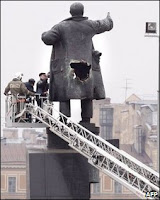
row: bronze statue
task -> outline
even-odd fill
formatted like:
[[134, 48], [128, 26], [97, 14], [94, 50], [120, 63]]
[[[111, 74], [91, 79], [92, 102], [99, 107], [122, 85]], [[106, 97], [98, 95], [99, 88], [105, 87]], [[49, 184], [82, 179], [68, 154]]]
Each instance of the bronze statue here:
[[57, 24], [50, 30], [42, 34], [42, 38], [43, 42], [47, 45], [52, 45], [53, 47], [50, 64], [50, 77], [49, 100], [52, 101], [60, 101], [60, 111], [67, 116], [70, 117], [70, 99], [81, 99], [81, 111], [82, 121], [89, 122], [92, 117], [92, 99], [105, 99], [105, 93], [101, 73], [99, 64], [99, 60], [101, 53], [94, 50], [92, 39], [94, 35], [102, 33], [106, 31], [110, 31], [113, 27], [113, 22], [108, 13], [106, 18], [102, 20], [90, 20], [86, 17], [83, 17], [84, 8], [83, 4], [79, 3], [73, 3], [70, 7], [70, 13], [73, 17], [68, 18]]

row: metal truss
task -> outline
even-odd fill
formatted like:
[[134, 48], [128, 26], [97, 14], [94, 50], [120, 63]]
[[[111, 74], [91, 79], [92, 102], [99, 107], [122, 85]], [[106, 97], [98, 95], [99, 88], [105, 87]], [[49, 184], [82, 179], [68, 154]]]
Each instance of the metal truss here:
[[43, 109], [37, 106], [34, 106], [32, 103], [26, 104], [26, 111], [30, 113], [49, 127], [52, 132], [53, 132], [67, 142], [68, 142], [71, 147], [87, 158], [89, 163], [98, 169], [111, 177], [126, 187], [138, 196], [143, 199], [158, 199], [158, 197], [146, 197], [145, 194], [152, 191], [159, 193], [159, 174], [152, 169], [148, 167], [128, 154], [120, 150], [109, 143], [100, 137], [94, 134], [82, 126], [74, 122], [73, 122], [64, 115], [58, 111], [47, 101], [44, 105]]
[[[5, 126], [8, 128], [13, 128], [11, 127], [20, 128], [44, 128], [47, 126], [42, 123], [38, 123], [36, 120], [36, 117], [31, 117], [31, 118], [30, 122], [26, 111], [26, 106], [25, 106], [27, 101], [26, 96], [18, 96], [20, 95], [15, 96], [11, 95], [7, 95], [5, 102]], [[37, 97], [32, 97], [31, 99], [30, 97], [30, 102], [34, 105], [36, 98]], [[45, 97], [39, 98], [41, 101], [43, 105], [44, 98]]]

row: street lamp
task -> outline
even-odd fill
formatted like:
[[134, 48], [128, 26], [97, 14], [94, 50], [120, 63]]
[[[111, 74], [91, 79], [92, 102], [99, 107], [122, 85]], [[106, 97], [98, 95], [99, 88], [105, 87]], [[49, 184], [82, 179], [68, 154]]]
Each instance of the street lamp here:
[[146, 33], [152, 33], [156, 34], [157, 33], [156, 26], [156, 22], [146, 22]]
[[159, 35], [157, 33], [157, 23], [155, 22], [146, 22], [145, 31], [145, 37], [159, 37]]

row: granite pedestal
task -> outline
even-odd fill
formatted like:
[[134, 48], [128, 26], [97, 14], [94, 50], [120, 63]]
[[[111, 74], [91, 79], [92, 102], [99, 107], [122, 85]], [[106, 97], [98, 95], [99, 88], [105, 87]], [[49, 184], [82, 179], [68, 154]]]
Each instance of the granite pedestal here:
[[27, 199], [90, 199], [90, 190], [89, 177], [88, 164], [85, 158], [78, 153], [73, 150], [69, 149], [40, 149], [31, 148], [33, 149], [28, 149], [27, 160], [28, 165], [27, 170], [28, 186], [27, 195]]
[[89, 170], [89, 165], [86, 158], [78, 153], [74, 150], [69, 147], [67, 143], [57, 136], [47, 128], [46, 130], [48, 137], [48, 146], [42, 148], [36, 147], [32, 147], [28, 148], [27, 155], [27, 198], [30, 199], [90, 199], [90, 183], [89, 179], [90, 175]]
[[[67, 142], [64, 141], [52, 132], [47, 128], [46, 130], [48, 141], [47, 147], [41, 147], [37, 146], [28, 148], [27, 155], [27, 199], [86, 199], [90, 199], [90, 183], [95, 183], [99, 182], [99, 171], [88, 163], [87, 159], [69, 147]], [[97, 135], [99, 134], [99, 128], [94, 126], [96, 124], [88, 123], [81, 123], [80, 124], [92, 132]], [[114, 143], [114, 141], [111, 142]]]

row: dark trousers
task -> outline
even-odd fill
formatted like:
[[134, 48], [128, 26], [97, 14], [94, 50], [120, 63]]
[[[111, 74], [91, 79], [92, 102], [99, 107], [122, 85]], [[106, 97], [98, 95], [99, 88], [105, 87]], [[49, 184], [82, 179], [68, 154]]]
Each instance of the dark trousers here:
[[42, 108], [43, 108], [43, 103], [47, 98], [47, 96], [36, 96], [37, 105]]
[[[92, 100], [90, 99], [85, 99], [81, 100], [81, 113], [82, 121], [86, 121], [89, 122], [93, 115], [93, 107]], [[70, 104], [70, 100], [68, 100], [66, 101], [60, 102], [60, 112], [67, 116], [68, 117], [72, 116], [71, 115]]]

